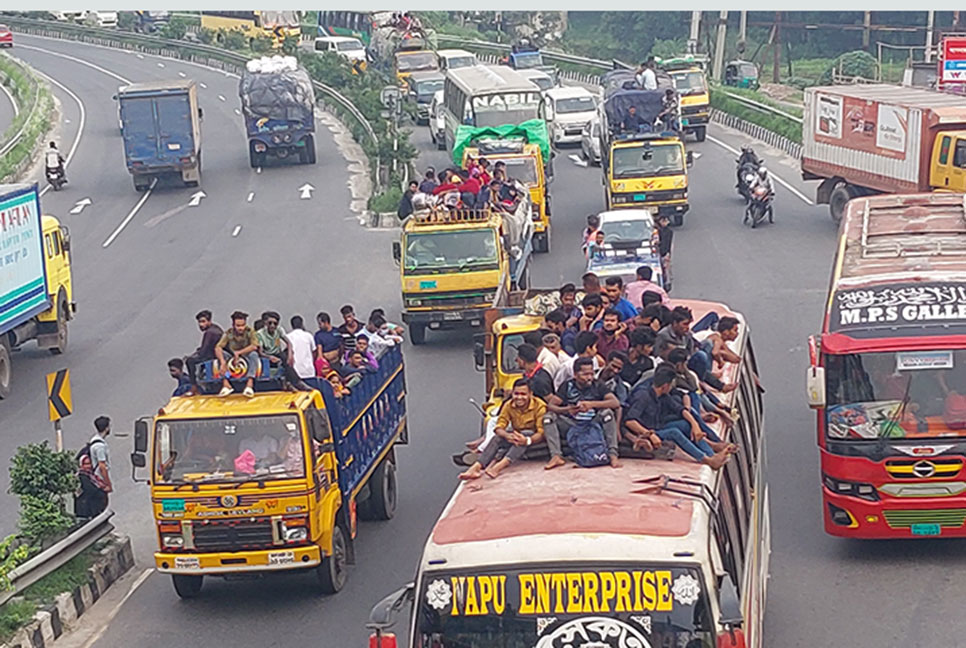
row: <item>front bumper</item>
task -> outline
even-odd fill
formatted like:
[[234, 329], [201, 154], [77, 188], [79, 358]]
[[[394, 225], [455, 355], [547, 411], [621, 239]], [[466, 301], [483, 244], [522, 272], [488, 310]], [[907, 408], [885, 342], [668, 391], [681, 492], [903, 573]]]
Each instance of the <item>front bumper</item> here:
[[683, 114], [681, 118], [683, 128], [689, 129], [705, 125], [709, 123], [709, 113], [706, 112], [689, 114]]
[[251, 551], [212, 553], [171, 553], [155, 552], [156, 569], [162, 573], [193, 575], [264, 572], [308, 568], [320, 565], [322, 556], [320, 548], [314, 544], [308, 546]]
[[823, 515], [825, 531], [834, 536], [867, 539], [920, 539], [958, 537], [966, 537], [966, 495], [929, 498], [910, 498], [906, 501], [891, 498], [885, 501], [870, 501], [857, 497], [834, 493], [823, 485]]
[[414, 324], [423, 325], [433, 329], [446, 329], [474, 327], [482, 326], [485, 313], [488, 306], [481, 308], [442, 310], [404, 310], [402, 314], [403, 323], [410, 325]]

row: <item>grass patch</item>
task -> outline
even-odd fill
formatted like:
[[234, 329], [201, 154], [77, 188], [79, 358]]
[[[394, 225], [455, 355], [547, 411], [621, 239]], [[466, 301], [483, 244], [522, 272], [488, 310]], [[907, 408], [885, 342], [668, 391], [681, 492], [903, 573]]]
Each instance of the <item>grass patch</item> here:
[[[803, 109], [801, 106], [791, 106], [783, 104], [768, 96], [756, 91], [740, 88], [729, 87], [725, 88], [713, 88], [712, 92], [726, 95], [731, 94], [738, 95], [793, 115], [797, 117], [802, 117]], [[797, 98], [800, 104], [803, 101], [804, 93], [797, 93]], [[790, 97], [789, 102], [795, 99]]]
[[77, 587], [88, 582], [88, 571], [93, 561], [93, 552], [89, 549], [80, 554], [52, 573], [26, 588], [23, 593], [24, 598], [39, 604], [48, 604], [53, 602], [56, 596], [62, 593], [71, 591]]
[[398, 210], [400, 202], [402, 198], [403, 192], [397, 183], [391, 183], [385, 190], [370, 197], [368, 206], [370, 210], [377, 213], [394, 212]]
[[17, 144], [0, 159], [0, 181], [8, 180], [24, 159], [34, 154], [38, 140], [47, 132], [53, 104], [49, 89], [35, 78], [28, 69], [5, 55], [0, 57], [0, 70], [6, 80], [5, 85], [17, 100], [20, 111], [0, 138], [4, 144], [23, 128], [23, 132]]
[[735, 115], [746, 121], [756, 124], [781, 135], [796, 143], [802, 143], [802, 125], [790, 119], [754, 108], [741, 103], [735, 99], [729, 98], [721, 89], [711, 88], [711, 105], [715, 108], [724, 112]]
[[22, 627], [31, 620], [36, 610], [36, 603], [19, 598], [15, 598], [0, 607], [0, 641], [6, 642]]

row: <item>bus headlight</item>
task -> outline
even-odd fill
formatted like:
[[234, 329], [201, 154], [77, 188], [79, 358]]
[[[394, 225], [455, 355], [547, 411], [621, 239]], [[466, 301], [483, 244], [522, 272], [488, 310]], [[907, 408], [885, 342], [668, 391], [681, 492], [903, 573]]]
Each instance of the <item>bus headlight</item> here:
[[306, 527], [298, 527], [290, 528], [286, 527], [284, 531], [284, 539], [288, 542], [302, 542], [307, 540], [308, 535]]
[[420, 307], [424, 304], [421, 299], [417, 299], [407, 298], [406, 301], [406, 305], [409, 307]]
[[851, 496], [863, 499], [869, 501], [879, 501], [879, 496], [877, 491], [872, 484], [840, 480], [827, 475], [823, 475], [823, 482], [826, 487], [835, 494]]
[[163, 535], [162, 538], [162, 543], [163, 547], [168, 548], [183, 548], [184, 544], [184, 540], [183, 536], [179, 535]]

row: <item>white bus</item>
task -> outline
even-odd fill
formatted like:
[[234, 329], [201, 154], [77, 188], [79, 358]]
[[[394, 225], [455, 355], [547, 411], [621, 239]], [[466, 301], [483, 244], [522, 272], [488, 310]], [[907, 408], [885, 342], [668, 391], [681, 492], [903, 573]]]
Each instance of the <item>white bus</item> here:
[[415, 581], [382, 600], [369, 614], [370, 648], [395, 648], [394, 614], [410, 606], [407, 648], [557, 648], [585, 646], [620, 648], [761, 648], [770, 540], [762, 402], [756, 384], [755, 360], [745, 319], [719, 303], [675, 300], [675, 305], [689, 306], [697, 319], [710, 311], [733, 314], [740, 322], [740, 336], [729, 347], [743, 359], [739, 365], [728, 365], [722, 379], [740, 385], [734, 392], [719, 395], [724, 404], [739, 410], [738, 422], [728, 434], [717, 422], [717, 432], [740, 449], [717, 473], [678, 452], [674, 460], [622, 458], [621, 468], [543, 470], [543, 461], [517, 461], [496, 479], [460, 484], [431, 532], [418, 566]]
[[490, 66], [479, 65], [452, 69], [447, 72], [444, 87], [444, 108], [447, 149], [452, 149], [457, 127], [462, 124], [474, 127], [490, 127], [508, 124], [517, 124], [542, 117], [542, 98], [539, 88], [516, 71], [506, 66]]

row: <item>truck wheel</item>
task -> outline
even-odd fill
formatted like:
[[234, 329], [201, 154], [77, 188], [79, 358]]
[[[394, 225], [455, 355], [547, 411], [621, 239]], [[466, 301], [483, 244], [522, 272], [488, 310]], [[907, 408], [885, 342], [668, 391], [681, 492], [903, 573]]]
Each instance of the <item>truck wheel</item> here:
[[333, 529], [332, 548], [332, 555], [324, 558], [316, 570], [317, 575], [322, 592], [326, 594], [335, 594], [343, 588], [347, 579], [348, 549], [343, 530], [337, 523]]
[[12, 372], [9, 341], [8, 335], [4, 334], [0, 336], [0, 399], [8, 398], [10, 390]]
[[316, 164], [316, 153], [313, 135], [307, 135], [304, 139], [305, 144], [300, 155], [300, 161], [304, 164]]
[[684, 221], [684, 214], [681, 212], [676, 212], [672, 217], [671, 221], [673, 226], [678, 227], [683, 225]]
[[68, 344], [68, 306], [66, 300], [60, 300], [58, 304], [57, 325], [57, 345], [48, 349], [53, 355], [60, 355], [66, 351]]
[[381, 461], [369, 481], [370, 495], [367, 501], [367, 506], [371, 519], [384, 521], [392, 519], [396, 510], [397, 496], [396, 468], [394, 462], [388, 456]]
[[851, 200], [853, 196], [847, 185], [843, 183], [836, 186], [831, 193], [829, 197], [829, 209], [832, 220], [836, 223], [840, 223], [844, 215], [847, 203]]
[[191, 599], [196, 597], [202, 590], [204, 575], [190, 575], [172, 574], [172, 580], [174, 588], [179, 597], [183, 599]]
[[694, 132], [697, 142], [701, 142], [705, 141], [706, 137], [706, 126], [700, 126], [702, 127], [695, 128]]
[[421, 345], [425, 343], [426, 329], [424, 324], [413, 323], [409, 328], [411, 343], [414, 345]]

